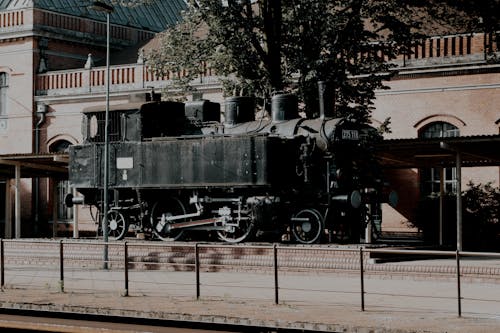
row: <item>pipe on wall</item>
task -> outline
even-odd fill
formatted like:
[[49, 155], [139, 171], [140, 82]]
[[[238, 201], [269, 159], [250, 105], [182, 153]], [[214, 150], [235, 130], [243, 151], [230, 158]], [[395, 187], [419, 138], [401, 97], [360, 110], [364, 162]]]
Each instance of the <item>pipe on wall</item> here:
[[[36, 115], [38, 119], [37, 123], [35, 125], [35, 145], [34, 150], [35, 154], [40, 154], [40, 130], [46, 119], [47, 107], [44, 103], [38, 103], [36, 110]], [[39, 222], [40, 218], [39, 214], [40, 208], [40, 180], [38, 177], [34, 179], [34, 232], [36, 236], [38, 234]]]

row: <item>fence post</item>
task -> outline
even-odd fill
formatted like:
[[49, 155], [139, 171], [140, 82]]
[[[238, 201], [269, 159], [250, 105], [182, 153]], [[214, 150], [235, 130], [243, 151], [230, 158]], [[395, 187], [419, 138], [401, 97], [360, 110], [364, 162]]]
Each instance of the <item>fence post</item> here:
[[0, 271], [0, 290], [3, 291], [4, 289], [5, 282], [4, 277], [4, 273], [5, 269], [4, 267], [5, 263], [4, 258], [4, 240], [2, 239], [0, 239], [0, 266], [1, 264]]
[[198, 300], [200, 297], [200, 271], [199, 252], [199, 245], [197, 242], [195, 245], [195, 264], [196, 284], [196, 299]]
[[60, 240], [59, 245], [59, 252], [60, 270], [60, 280], [59, 282], [60, 292], [64, 292], [64, 263], [63, 244], [63, 240]]
[[124, 276], [125, 290], [124, 288], [123, 296], [129, 296], [129, 285], [128, 266], [128, 245], [126, 240], [124, 243]]
[[274, 244], [273, 247], [273, 259], [274, 275], [275, 295], [275, 304], [279, 304], [279, 289], [278, 270], [278, 251], [277, 244]]
[[456, 262], [457, 266], [456, 270], [457, 278], [457, 291], [458, 309], [458, 317], [461, 317], [461, 290], [460, 271], [460, 254], [458, 248], [456, 251]]
[[363, 249], [361, 246], [359, 250], [360, 256], [360, 272], [361, 292], [361, 311], [365, 311], [365, 301], [364, 296], [365, 292], [364, 287], [364, 274], [363, 255]]

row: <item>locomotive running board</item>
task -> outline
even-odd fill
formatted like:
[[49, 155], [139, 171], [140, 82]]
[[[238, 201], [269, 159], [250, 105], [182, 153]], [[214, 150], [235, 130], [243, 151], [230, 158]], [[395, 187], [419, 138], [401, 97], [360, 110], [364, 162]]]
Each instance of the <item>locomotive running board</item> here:
[[167, 224], [165, 227], [166, 231], [168, 232], [172, 230], [191, 227], [204, 225], [211, 224], [219, 222], [223, 222], [224, 219], [219, 217], [220, 218], [213, 218], [198, 220], [192, 221], [182, 222], [171, 224]]

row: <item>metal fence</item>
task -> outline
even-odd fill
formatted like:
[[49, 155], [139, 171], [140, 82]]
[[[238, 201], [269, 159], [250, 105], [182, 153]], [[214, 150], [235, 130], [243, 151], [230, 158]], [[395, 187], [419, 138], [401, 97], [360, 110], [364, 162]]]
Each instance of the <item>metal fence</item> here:
[[[0, 281], [2, 290], [19, 287], [26, 282], [26, 288], [34, 288], [34, 283], [29, 281], [36, 280], [38, 284], [56, 282], [58, 291], [65, 292], [68, 288], [67, 281], [73, 281], [70, 290], [74, 292], [83, 288], [97, 293], [105, 284], [116, 288], [116, 284], [121, 285], [120, 290], [122, 296], [129, 296], [131, 291], [145, 293], [156, 293], [170, 286], [170, 292], [182, 290], [193, 295], [198, 299], [212, 288], [224, 290], [235, 288], [250, 290], [247, 297], [252, 297], [252, 290], [265, 290], [265, 294], [274, 296], [274, 304], [283, 302], [282, 293], [300, 290], [306, 293], [348, 293], [352, 295], [358, 294], [360, 311], [365, 311], [367, 306], [365, 300], [366, 295], [381, 295], [366, 289], [368, 258], [376, 254], [380, 255], [422, 257], [447, 258], [454, 261], [453, 267], [447, 271], [457, 283], [455, 295], [458, 317], [462, 316], [461, 263], [463, 257], [500, 258], [498, 253], [450, 251], [407, 250], [354, 247], [350, 248], [333, 247], [303, 246], [297, 247], [277, 244], [245, 246], [198, 243], [115, 242], [106, 243], [97, 241], [87, 242], [67, 240], [53, 241], [11, 240], [0, 240]], [[311, 275], [311, 268], [315, 272], [343, 271], [348, 273], [350, 282], [359, 278], [359, 287], [355, 290], [340, 290], [322, 289], [303, 282], [282, 284], [289, 277], [290, 271], [297, 272], [302, 270], [302, 277]], [[253, 280], [254, 285], [241, 285], [237, 283], [218, 281], [216, 277], [222, 275], [201, 275], [208, 272], [217, 273], [222, 267], [226, 270], [248, 272], [257, 271], [260, 278]], [[162, 271], [181, 272], [180, 278], [172, 279], [172, 275], [161, 275], [151, 278]], [[10, 285], [6, 285], [5, 273], [16, 277]], [[337, 261], [343, 263], [341, 268], [335, 269], [337, 264], [330, 261], [334, 252]], [[314, 264], [307, 258], [314, 258], [318, 260]], [[485, 301], [500, 302], [500, 300], [490, 299]]]

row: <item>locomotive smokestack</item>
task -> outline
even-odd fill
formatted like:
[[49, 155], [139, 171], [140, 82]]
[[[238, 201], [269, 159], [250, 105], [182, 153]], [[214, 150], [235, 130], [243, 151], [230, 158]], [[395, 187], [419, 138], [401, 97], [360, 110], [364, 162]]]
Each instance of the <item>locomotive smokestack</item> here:
[[325, 98], [326, 82], [324, 81], [318, 81], [318, 92], [319, 104], [319, 108], [320, 118], [323, 119], [325, 118]]
[[325, 81], [318, 81], [318, 90], [319, 108], [320, 118], [323, 119], [326, 117], [335, 117], [334, 111], [332, 106], [331, 93], [328, 83]]

